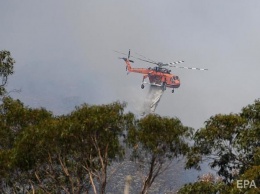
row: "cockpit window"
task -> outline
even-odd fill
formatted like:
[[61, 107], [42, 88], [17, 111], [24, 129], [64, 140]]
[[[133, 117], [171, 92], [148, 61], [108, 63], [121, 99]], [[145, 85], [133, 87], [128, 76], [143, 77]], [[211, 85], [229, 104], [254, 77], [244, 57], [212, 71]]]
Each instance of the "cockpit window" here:
[[179, 80], [179, 77], [178, 76], [174, 76], [173, 75], [172, 80]]

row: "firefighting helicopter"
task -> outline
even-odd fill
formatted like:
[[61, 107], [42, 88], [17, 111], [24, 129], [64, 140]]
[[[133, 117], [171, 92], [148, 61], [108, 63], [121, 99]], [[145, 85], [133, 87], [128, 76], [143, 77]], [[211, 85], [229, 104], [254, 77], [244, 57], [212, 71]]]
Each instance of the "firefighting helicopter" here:
[[[153, 86], [157, 86], [162, 87], [163, 90], [166, 90], [167, 87], [172, 89], [172, 93], [174, 93], [174, 89], [180, 87], [180, 79], [177, 75], [171, 74], [171, 70], [166, 68], [167, 67], [171, 67], [187, 69], [196, 70], [201, 70], [205, 71], [209, 69], [199, 68], [178, 66], [175, 65], [177, 64], [185, 62], [183, 61], [179, 61], [167, 63], [157, 62], [148, 58], [144, 57], [144, 56], [137, 53], [135, 53], [142, 57], [143, 58], [137, 57], [133, 57], [135, 56], [130, 55], [130, 48], [128, 54], [128, 55], [124, 53], [117, 51], [114, 52], [129, 56], [127, 58], [123, 57], [121, 58], [121, 57], [118, 59], [123, 59], [125, 61], [126, 65], [126, 71], [130, 72], [139, 73], [143, 74], [143, 78], [141, 86], [142, 89], [144, 89], [144, 84], [149, 84]], [[151, 67], [147, 68], [132, 68], [131, 64], [129, 63], [134, 63], [134, 61], [128, 58], [132, 57], [145, 62], [158, 65], [152, 68]], [[144, 80], [149, 77], [149, 83]]]

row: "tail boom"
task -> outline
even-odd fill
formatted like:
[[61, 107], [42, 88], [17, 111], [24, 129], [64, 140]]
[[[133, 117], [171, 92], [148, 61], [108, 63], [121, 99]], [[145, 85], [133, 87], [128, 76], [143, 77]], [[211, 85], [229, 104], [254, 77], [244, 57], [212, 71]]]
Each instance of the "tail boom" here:
[[131, 64], [129, 63], [134, 61], [130, 60], [126, 59], [128, 58], [123, 58], [126, 64], [126, 70], [129, 72], [139, 73], [143, 74], [147, 74], [151, 71], [150, 70], [143, 68], [132, 68]]

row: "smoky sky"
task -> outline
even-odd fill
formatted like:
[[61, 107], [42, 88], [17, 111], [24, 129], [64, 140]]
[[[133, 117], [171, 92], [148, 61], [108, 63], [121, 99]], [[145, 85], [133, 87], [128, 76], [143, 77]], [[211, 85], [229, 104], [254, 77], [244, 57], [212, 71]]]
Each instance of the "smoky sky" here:
[[[241, 108], [251, 103], [260, 96], [259, 86], [260, 58], [259, 52], [260, 48], [260, 2], [256, 0], [242, 1], [210, 1], [206, 0], [158, 1], [121, 1], [117, 0], [101, 1], [60, 1], [42, 1], [26, 0], [24, 1], [1, 1], [0, 6], [0, 49], [10, 50], [16, 61], [15, 68], [15, 73], [8, 81], [8, 89], [22, 89], [21, 93], [11, 93], [15, 98], [19, 98], [27, 105], [35, 107], [46, 107], [57, 114], [67, 113], [76, 105], [83, 103], [98, 104], [110, 103], [117, 100], [128, 102], [128, 110], [135, 112], [141, 106], [148, 91], [148, 86], [143, 91], [140, 87], [143, 75], [131, 73], [126, 75], [124, 60], [118, 60], [121, 55], [112, 51], [116, 50], [127, 53], [130, 48], [133, 56], [136, 52], [156, 61], [169, 62], [184, 60], [183, 66], [206, 68], [210, 71], [198, 71], [172, 68], [172, 73], [178, 75], [181, 80], [181, 86], [172, 94], [170, 89], [165, 91], [155, 113], [165, 116], [177, 117], [186, 125], [196, 128], [202, 127], [204, 122], [213, 115], [220, 113], [226, 114], [239, 112]], [[133, 67], [148, 67], [153, 65], [134, 59]]]

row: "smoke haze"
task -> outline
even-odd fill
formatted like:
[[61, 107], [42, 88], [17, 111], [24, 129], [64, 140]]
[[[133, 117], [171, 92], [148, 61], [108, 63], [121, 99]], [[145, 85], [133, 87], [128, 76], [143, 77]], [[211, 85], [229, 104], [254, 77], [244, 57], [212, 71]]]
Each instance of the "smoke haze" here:
[[[111, 50], [118, 50], [126, 53], [130, 47], [133, 54], [137, 52], [156, 61], [169, 62], [184, 60], [183, 66], [209, 68], [208, 72], [177, 69], [172, 69], [172, 73], [179, 76], [182, 84], [173, 95], [169, 89], [165, 91], [155, 112], [163, 116], [177, 117], [186, 125], [196, 128], [202, 127], [205, 120], [214, 114], [236, 112], [259, 97], [260, 69], [259, 63], [260, 59], [259, 51], [260, 47], [260, 4], [259, 0], [242, 1], [214, 1], [202, 0], [194, 1], [190, 0], [176, 1], [168, 0], [162, 1], [121, 1], [113, 0], [107, 1], [81, 0], [74, 2], [66, 0], [44, 1], [24, 0], [26, 1], [2, 1], [0, 8], [0, 49], [9, 49], [16, 61], [15, 68], [15, 73], [9, 80], [8, 89], [22, 89], [21, 93], [12, 95], [19, 98], [27, 104], [36, 107], [43, 106], [53, 111], [57, 114], [67, 113], [75, 106], [84, 102], [92, 104], [110, 103], [116, 100], [128, 102], [128, 110], [138, 113], [146, 96], [148, 88], [141, 90], [142, 75], [132, 73], [126, 77], [125, 70], [125, 64], [116, 58], [122, 57]], [[148, 63], [135, 61], [134, 67], [149, 67]]]

